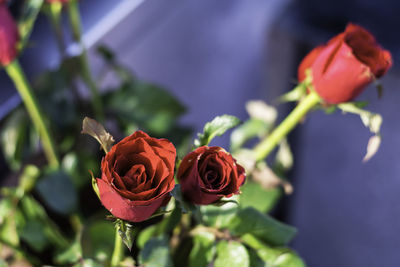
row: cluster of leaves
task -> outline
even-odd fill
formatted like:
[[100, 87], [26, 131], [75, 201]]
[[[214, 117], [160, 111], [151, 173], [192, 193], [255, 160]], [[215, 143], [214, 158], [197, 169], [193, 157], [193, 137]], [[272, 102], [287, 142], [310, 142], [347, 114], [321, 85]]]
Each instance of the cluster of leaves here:
[[[148, 223], [131, 223], [115, 218], [115, 226], [125, 245], [134, 252], [136, 262], [142, 266], [154, 267], [169, 266], [223, 266], [227, 264], [231, 266], [273, 266], [298, 267], [305, 266], [301, 258], [287, 246], [296, 234], [296, 229], [275, 219], [268, 214], [275, 205], [280, 193], [278, 184], [267, 189], [258, 181], [254, 181], [249, 177], [249, 181], [244, 185], [242, 194], [228, 199], [223, 199], [213, 205], [199, 206], [186, 202], [181, 193], [179, 183], [171, 193], [173, 199], [164, 210], [157, 211]], [[225, 115], [216, 118], [205, 125], [203, 133], [200, 133], [195, 141], [195, 146], [208, 144], [214, 137], [219, 136], [240, 123], [236, 117]], [[108, 133], [91, 119], [86, 118], [83, 123], [83, 132], [96, 138], [102, 146], [106, 147], [110, 139]], [[271, 108], [262, 103], [250, 103], [251, 108]], [[236, 135], [250, 127], [242, 125], [235, 130]], [[153, 220], [160, 215], [164, 215], [162, 219]], [[91, 129], [90, 125], [98, 125]], [[242, 146], [237, 146], [239, 150]]]
[[138, 234], [136, 244], [140, 251], [138, 257], [139, 263], [145, 266], [208, 266], [223, 266], [227, 264], [231, 266], [279, 266], [292, 267], [305, 266], [303, 262], [295, 252], [285, 247], [296, 234], [295, 228], [282, 223], [254, 207], [244, 207], [245, 197], [241, 196], [234, 202], [226, 203], [221, 206], [213, 205], [198, 207], [192, 207], [192, 210], [185, 214], [180, 211], [182, 203], [176, 198], [175, 203], [177, 207], [160, 222], [144, 229]]
[[[58, 68], [46, 71], [39, 76], [33, 84], [34, 91], [55, 139], [56, 146], [61, 160], [61, 167], [55, 170], [47, 167], [41, 148], [40, 140], [23, 105], [18, 106], [1, 121], [0, 139], [2, 152], [9, 171], [0, 182], [15, 185], [11, 187], [2, 187], [0, 194], [0, 251], [11, 251], [0, 255], [0, 266], [22, 262], [36, 266], [47, 264], [62, 266], [68, 265], [81, 266], [104, 266], [112, 253], [115, 227], [104, 219], [106, 214], [92, 190], [88, 170], [93, 170], [95, 176], [99, 176], [98, 165], [103, 155], [96, 145], [80, 135], [81, 121], [85, 115], [93, 115], [89, 101], [83, 92], [82, 62], [79, 56], [64, 58]], [[127, 69], [118, 63], [112, 52], [104, 47], [100, 47], [98, 55], [104, 59], [105, 71], [115, 73], [116, 85], [112, 88], [102, 88], [103, 93], [100, 98], [105, 107], [105, 122], [112, 127], [114, 136], [121, 137], [131, 133], [139, 128], [155, 136], [169, 137], [181, 149], [185, 151], [192, 129], [178, 125], [178, 120], [185, 111], [185, 107], [175, 97], [159, 86], [139, 80]], [[21, 34], [20, 51], [26, 48], [36, 18], [44, 4], [44, 0], [28, 0], [22, 5], [18, 25]], [[127, 260], [125, 265], [132, 266], [131, 261]]]

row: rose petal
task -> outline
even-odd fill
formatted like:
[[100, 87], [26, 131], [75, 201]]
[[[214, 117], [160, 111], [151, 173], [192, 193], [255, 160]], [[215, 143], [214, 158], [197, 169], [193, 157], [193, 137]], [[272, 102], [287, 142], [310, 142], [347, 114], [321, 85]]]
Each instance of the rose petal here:
[[[347, 102], [359, 95], [365, 86], [372, 81], [373, 76], [368, 67], [355, 58], [350, 47], [344, 43], [341, 43], [338, 49], [334, 44], [327, 47], [321, 52], [319, 57], [315, 61], [312, 68], [315, 88], [319, 95], [326, 101], [330, 103], [336, 103]], [[326, 69], [323, 73], [326, 63], [334, 52], [334, 58], [330, 61], [330, 65]]]
[[111, 183], [115, 185], [118, 188], [122, 190], [126, 190], [128, 188], [126, 188], [124, 180], [119, 176], [117, 172], [113, 171], [112, 172], [112, 177], [113, 177], [111, 181]]
[[299, 66], [298, 71], [298, 81], [301, 82], [306, 78], [306, 70], [311, 67], [313, 63], [321, 51], [324, 47], [325, 46], [319, 46], [315, 48], [311, 51], [311, 52], [307, 54], [305, 58], [304, 58]]
[[[158, 155], [164, 162], [167, 166], [169, 170], [173, 170], [174, 169], [176, 154], [176, 152], [175, 147], [173, 151], [169, 150], [172, 148], [165, 149], [161, 147], [152, 146], [154, 153]], [[171, 143], [168, 144], [172, 145]]]
[[391, 56], [389, 52], [383, 49], [377, 44], [375, 39], [373, 35], [363, 28], [357, 25], [349, 24], [346, 28], [345, 32], [346, 34], [346, 43], [351, 47], [356, 58], [362, 62], [369, 67], [372, 73], [378, 78], [385, 74], [392, 64]]
[[97, 184], [99, 189], [100, 197], [102, 203], [105, 208], [109, 210], [111, 214], [118, 218], [129, 221], [134, 222], [140, 222], [145, 220], [149, 218], [162, 204], [166, 204], [165, 201], [170, 197], [167, 195], [159, 198], [151, 202], [144, 203], [142, 202], [131, 202], [125, 199], [115, 192], [111, 186], [101, 179], [97, 179]]

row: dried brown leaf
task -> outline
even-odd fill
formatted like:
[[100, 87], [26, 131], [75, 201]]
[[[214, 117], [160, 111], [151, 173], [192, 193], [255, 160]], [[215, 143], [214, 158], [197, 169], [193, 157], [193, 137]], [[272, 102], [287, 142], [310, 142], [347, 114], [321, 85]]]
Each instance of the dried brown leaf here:
[[113, 136], [106, 131], [104, 127], [100, 123], [95, 120], [88, 117], [85, 117], [82, 124], [82, 129], [81, 133], [83, 134], [87, 134], [93, 137], [98, 141], [105, 152], [106, 154], [110, 150], [114, 142], [115, 142]]

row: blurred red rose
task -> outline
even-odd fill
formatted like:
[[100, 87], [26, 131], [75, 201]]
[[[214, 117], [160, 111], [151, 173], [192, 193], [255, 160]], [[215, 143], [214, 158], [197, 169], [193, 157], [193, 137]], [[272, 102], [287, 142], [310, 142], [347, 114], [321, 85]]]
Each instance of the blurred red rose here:
[[169, 192], [174, 188], [174, 166], [176, 154], [176, 150], [172, 143], [165, 139], [158, 139], [150, 137], [145, 133], [141, 131], [137, 131], [113, 146], [103, 159], [101, 164], [102, 174], [101, 179], [97, 179], [101, 202], [115, 217], [134, 222], [139, 222], [147, 219], [161, 206], [166, 205], [170, 198]]
[[5, 3], [0, 3], [0, 65], [4, 66], [9, 64], [10, 62], [14, 60], [17, 55], [17, 45], [19, 37], [17, 26]]
[[298, 68], [298, 78], [301, 83], [305, 78], [305, 70], [311, 67], [314, 87], [317, 92], [327, 103], [336, 104], [351, 101], [361, 93], [364, 88], [376, 78], [378, 78], [385, 74], [392, 64], [392, 60], [390, 52], [381, 48], [377, 43], [373, 35], [363, 28], [357, 25], [352, 24], [348, 24], [344, 32], [331, 39], [326, 45], [318, 46], [305, 57]]
[[204, 205], [213, 203], [224, 197], [228, 197], [239, 193], [239, 187], [245, 182], [245, 171], [243, 167], [236, 163], [236, 160], [227, 152], [223, 148], [202, 146], [198, 148], [184, 157], [180, 165], [178, 173], [178, 178], [183, 195], [186, 199], [195, 204]]

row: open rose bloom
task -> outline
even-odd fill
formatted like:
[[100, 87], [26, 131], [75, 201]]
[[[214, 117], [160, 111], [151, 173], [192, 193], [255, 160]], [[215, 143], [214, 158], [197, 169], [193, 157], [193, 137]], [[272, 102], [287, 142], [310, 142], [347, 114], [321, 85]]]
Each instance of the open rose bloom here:
[[113, 146], [103, 159], [101, 164], [102, 174], [101, 179], [97, 179], [101, 202], [115, 217], [134, 222], [139, 222], [147, 219], [159, 208], [167, 203], [170, 198], [169, 193], [174, 187], [174, 166], [176, 154], [176, 150], [172, 143], [165, 139], [158, 139], [150, 137], [144, 132], [138, 131]]
[[229, 197], [240, 192], [239, 189], [243, 184], [245, 180], [245, 171], [243, 167], [236, 163], [236, 161], [230, 154], [220, 147], [213, 147], [201, 146], [183, 158], [178, 173], [178, 179], [181, 185], [183, 196], [189, 201], [196, 204], [205, 205], [213, 203], [224, 197]]
[[383, 49], [376, 43], [375, 37], [362, 27], [349, 23], [344, 32], [334, 37], [325, 45], [319, 46], [314, 49], [304, 58], [299, 67], [298, 72], [298, 78], [301, 83], [305, 78], [305, 71], [310, 68], [312, 72], [314, 88], [324, 101], [331, 104], [336, 104], [351, 101], [360, 94], [365, 87], [375, 79], [380, 77], [385, 74], [392, 64], [391, 53]]

